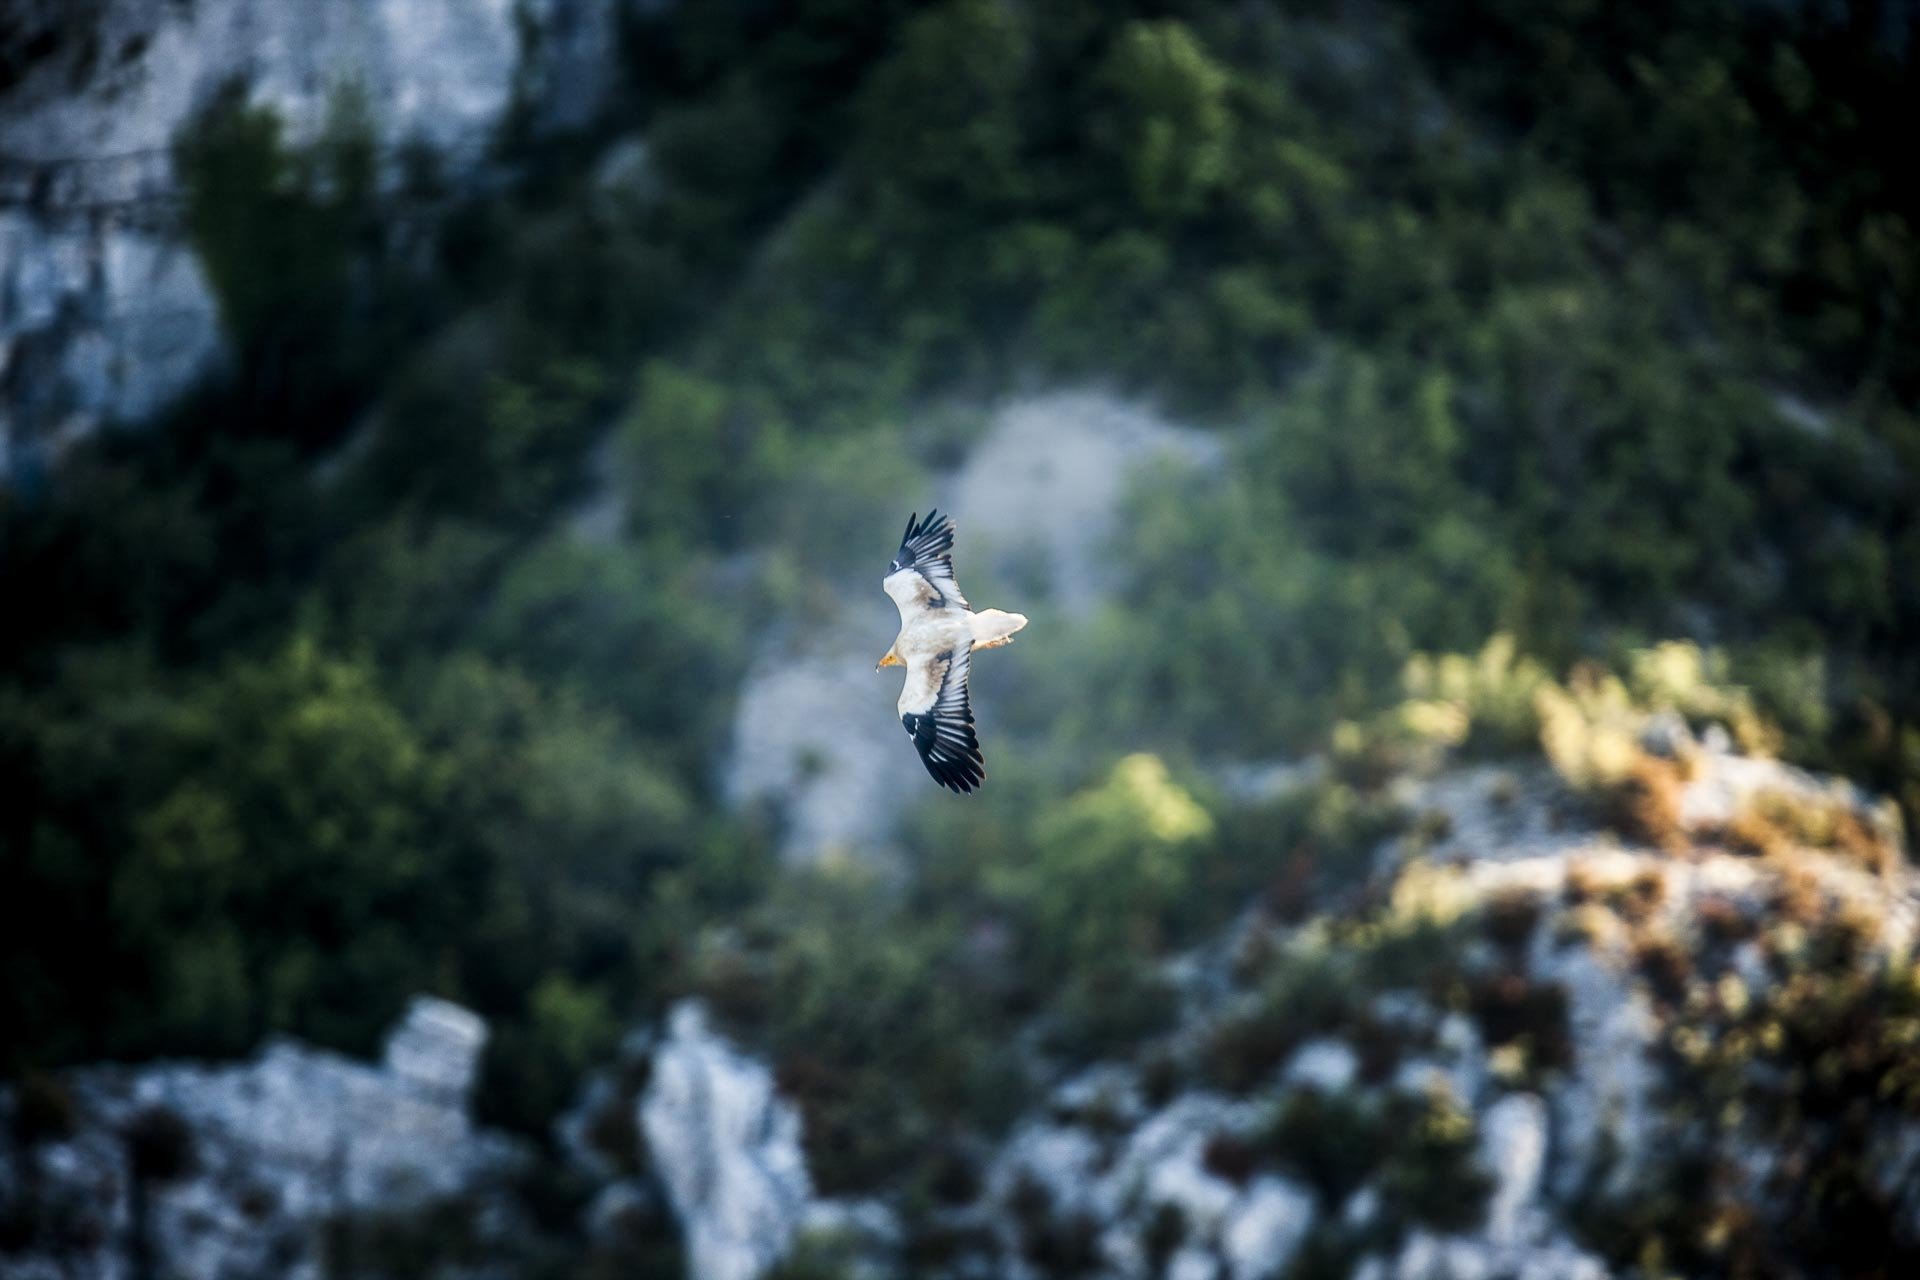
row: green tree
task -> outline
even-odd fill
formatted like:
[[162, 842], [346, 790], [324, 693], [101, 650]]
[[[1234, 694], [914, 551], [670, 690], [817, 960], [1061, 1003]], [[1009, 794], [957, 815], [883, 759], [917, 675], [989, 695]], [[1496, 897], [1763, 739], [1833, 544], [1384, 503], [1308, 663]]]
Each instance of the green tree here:
[[1198, 212], [1228, 174], [1233, 144], [1233, 119], [1228, 103], [1230, 78], [1188, 27], [1174, 19], [1127, 24], [1116, 36], [1099, 78], [1110, 99], [1109, 111], [1094, 120], [1092, 128], [1120, 165], [1135, 206], [1151, 219], [1175, 218]]

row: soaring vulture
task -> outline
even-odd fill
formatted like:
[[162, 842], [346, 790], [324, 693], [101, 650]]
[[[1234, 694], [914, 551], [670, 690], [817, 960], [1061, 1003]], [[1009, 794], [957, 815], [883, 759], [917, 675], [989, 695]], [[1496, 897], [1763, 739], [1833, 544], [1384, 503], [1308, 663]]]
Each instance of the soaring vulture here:
[[910, 517], [899, 549], [883, 580], [883, 588], [898, 608], [902, 624], [895, 641], [875, 669], [903, 665], [907, 673], [897, 707], [904, 726], [933, 780], [959, 794], [973, 791], [985, 778], [969, 697], [970, 662], [973, 652], [1005, 645], [1028, 623], [1026, 616], [994, 609], [974, 612], [957, 585], [952, 566], [953, 522], [934, 510], [923, 521]]

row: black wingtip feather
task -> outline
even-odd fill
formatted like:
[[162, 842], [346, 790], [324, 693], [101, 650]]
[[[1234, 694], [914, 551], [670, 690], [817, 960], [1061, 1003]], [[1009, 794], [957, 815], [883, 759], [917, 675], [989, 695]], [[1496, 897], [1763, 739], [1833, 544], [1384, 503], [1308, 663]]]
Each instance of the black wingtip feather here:
[[902, 563], [908, 563], [910, 559], [932, 558], [950, 550], [953, 543], [953, 522], [934, 508], [924, 519], [911, 519], [901, 544]]
[[970, 710], [962, 709], [958, 714], [940, 715], [930, 713], [903, 715], [903, 724], [930, 776], [940, 785], [958, 794], [969, 794], [984, 781], [985, 772]]

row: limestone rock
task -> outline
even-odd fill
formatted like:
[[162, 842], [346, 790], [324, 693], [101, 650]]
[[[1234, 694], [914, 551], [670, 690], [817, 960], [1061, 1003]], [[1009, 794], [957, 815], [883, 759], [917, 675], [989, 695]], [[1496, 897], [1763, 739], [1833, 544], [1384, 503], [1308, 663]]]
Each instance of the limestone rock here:
[[248, 102], [273, 109], [293, 144], [314, 140], [346, 97], [358, 98], [385, 156], [419, 143], [456, 179], [477, 172], [498, 126], [514, 108], [536, 128], [571, 127], [590, 119], [611, 86], [618, 0], [325, 0], [195, 0], [190, 5], [124, 0], [15, 0], [6, 20], [18, 45], [46, 49], [0, 97], [0, 481], [32, 479], [74, 439], [107, 422], [145, 419], [217, 366], [223, 351], [216, 300], [184, 236], [172, 150], [179, 134], [216, 96], [237, 84]]
[[[518, 1142], [473, 1126], [464, 1104], [486, 1028], [476, 1015], [443, 1001], [420, 998], [390, 1036], [386, 1064], [369, 1064], [286, 1040], [272, 1042], [252, 1061], [221, 1065], [175, 1063], [82, 1069], [63, 1078], [74, 1120], [71, 1131], [1, 1157], [0, 1201], [28, 1191], [9, 1181], [21, 1171], [31, 1177], [40, 1214], [77, 1226], [88, 1246], [51, 1253], [39, 1244], [5, 1258], [5, 1274], [31, 1275], [43, 1262], [60, 1274], [121, 1280], [131, 1219], [129, 1133], [158, 1115], [180, 1135], [179, 1174], [149, 1187], [152, 1249], [163, 1274], [320, 1276], [321, 1222], [340, 1214], [404, 1211], [454, 1199], [494, 1199], [493, 1223], [510, 1230], [514, 1209], [501, 1187], [529, 1156]], [[0, 1114], [12, 1110], [17, 1100], [0, 1090]]]
[[771, 1071], [762, 1063], [739, 1052], [712, 1030], [701, 1005], [689, 1001], [673, 1010], [666, 1039], [655, 1054], [651, 1079], [639, 1107], [639, 1118], [658, 1175], [684, 1230], [693, 1280], [754, 1280], [783, 1255], [807, 1217], [812, 1192], [800, 1145], [800, 1117], [793, 1107], [776, 1095]]
[[1522, 1241], [1540, 1193], [1547, 1138], [1547, 1110], [1540, 1097], [1532, 1094], [1509, 1094], [1487, 1108], [1480, 1121], [1481, 1161], [1496, 1182], [1487, 1209], [1484, 1234], [1495, 1246], [1510, 1247]]
[[464, 1105], [476, 1079], [480, 1055], [487, 1037], [486, 1023], [475, 1014], [448, 1001], [423, 996], [414, 998], [403, 1019], [386, 1039], [383, 1061], [387, 1071], [397, 1079], [408, 1081], [424, 1094], [439, 1096], [452, 1105]]
[[1335, 1092], [1348, 1088], [1357, 1074], [1358, 1060], [1352, 1049], [1338, 1041], [1322, 1039], [1310, 1042], [1298, 1049], [1285, 1070], [1285, 1080], [1291, 1085], [1304, 1085], [1326, 1092]]
[[1289, 1181], [1265, 1175], [1253, 1181], [1222, 1231], [1222, 1242], [1233, 1280], [1259, 1280], [1283, 1275], [1313, 1223], [1316, 1211], [1311, 1193]]

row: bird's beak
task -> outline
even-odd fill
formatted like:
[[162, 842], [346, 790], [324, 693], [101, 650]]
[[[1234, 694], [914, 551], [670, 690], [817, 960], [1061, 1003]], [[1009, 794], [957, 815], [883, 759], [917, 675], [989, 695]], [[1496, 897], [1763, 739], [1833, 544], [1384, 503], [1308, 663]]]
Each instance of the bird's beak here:
[[876, 672], [890, 666], [900, 666], [904, 665], [891, 649], [876, 665]]

